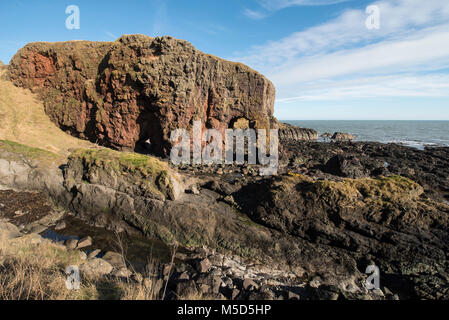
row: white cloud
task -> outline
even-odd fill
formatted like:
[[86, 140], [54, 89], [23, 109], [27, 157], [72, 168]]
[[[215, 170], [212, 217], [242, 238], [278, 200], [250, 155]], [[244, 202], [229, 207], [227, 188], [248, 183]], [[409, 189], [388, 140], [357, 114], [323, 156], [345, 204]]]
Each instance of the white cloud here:
[[266, 14], [262, 13], [263, 12], [252, 10], [247, 8], [244, 10], [244, 14], [248, 17], [252, 19], [259, 20], [257, 19], [262, 19], [266, 17]]
[[346, 2], [353, 0], [259, 0], [260, 4], [267, 9], [274, 11], [293, 6], [320, 6], [329, 5]]
[[257, 0], [262, 8], [259, 10], [254, 10], [246, 8], [243, 13], [248, 17], [255, 20], [259, 20], [264, 18], [268, 16], [272, 13], [279, 10], [294, 6], [324, 6], [346, 2], [352, 1], [354, 0]]
[[[430, 84], [435, 78], [422, 78], [423, 73], [430, 70], [441, 70], [449, 67], [449, 1], [433, 0], [384, 0], [371, 3], [380, 7], [380, 30], [369, 30], [364, 26], [367, 15], [364, 10], [347, 10], [331, 21], [311, 28], [294, 33], [282, 39], [254, 47], [233, 60], [241, 61], [266, 74], [277, 85], [279, 101], [294, 97], [317, 97], [319, 92], [329, 97], [337, 97], [336, 92], [326, 91], [327, 81], [343, 80], [349, 77], [375, 81], [379, 75], [388, 76], [399, 76], [407, 72], [409, 76], [414, 74], [418, 79], [425, 79], [428, 85], [423, 88], [425, 96], [437, 94]], [[388, 88], [373, 84], [363, 88], [371, 88], [377, 96], [387, 95], [417, 95], [414, 91], [402, 87], [395, 90], [393, 86], [404, 82], [390, 82]], [[362, 93], [357, 86], [352, 85], [348, 87], [338, 87], [340, 97], [358, 95]], [[303, 92], [310, 84], [323, 86], [312, 92]], [[285, 5], [296, 1], [283, 1]], [[435, 82], [436, 86], [445, 84]]]
[[433, 0], [422, 1], [418, 0], [392, 0], [375, 2], [380, 9], [381, 26], [379, 30], [368, 30], [365, 25], [367, 16], [364, 10], [347, 10], [335, 19], [326, 23], [292, 34], [280, 40], [269, 42], [263, 45], [255, 47], [244, 55], [240, 56], [239, 60], [250, 64], [258, 68], [265, 66], [268, 62], [270, 66], [282, 64], [289, 60], [325, 52], [330, 52], [345, 48], [350, 48], [361, 44], [374, 42], [388, 37], [401, 38], [423, 27], [436, 25], [449, 20], [449, 1]]
[[300, 83], [315, 80], [339, 77], [356, 73], [380, 73], [403, 72], [409, 70], [419, 71], [424, 70], [445, 68], [449, 66], [449, 24], [438, 27], [432, 28], [401, 40], [392, 41], [387, 40], [371, 45], [355, 49], [343, 50], [333, 53], [303, 58], [291, 61], [274, 72], [270, 73], [271, 79], [279, 85], [286, 85], [294, 83]]
[[108, 31], [105, 31], [105, 34], [112, 39], [116, 40], [117, 39], [119, 38], [114, 34]]
[[302, 101], [335, 101], [351, 99], [357, 99], [383, 97], [449, 97], [449, 75], [445, 74], [441, 75], [424, 75], [404, 74], [406, 75], [382, 76], [364, 77], [337, 81], [333, 80], [314, 83], [302, 87], [300, 91], [295, 92], [297, 96], [291, 96], [287, 98], [278, 99], [277, 103], [287, 104]]

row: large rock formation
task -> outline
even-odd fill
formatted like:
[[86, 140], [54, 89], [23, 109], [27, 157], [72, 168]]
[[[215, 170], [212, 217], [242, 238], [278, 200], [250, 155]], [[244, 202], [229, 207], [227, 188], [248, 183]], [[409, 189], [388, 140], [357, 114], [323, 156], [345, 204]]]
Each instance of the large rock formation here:
[[273, 117], [275, 89], [272, 83], [259, 73], [242, 64], [230, 62], [200, 52], [187, 42], [169, 37], [153, 38], [141, 35], [126, 35], [114, 42], [98, 42], [76, 41], [60, 43], [31, 43], [19, 51], [12, 60], [9, 67], [9, 77], [16, 85], [37, 91], [44, 100], [46, 111], [50, 118], [63, 129], [75, 135], [109, 147], [134, 150], [139, 143], [150, 139], [155, 152], [166, 156], [171, 146], [169, 139], [171, 131], [178, 128], [191, 128], [194, 120], [201, 120], [205, 128], [214, 128], [224, 131], [243, 118], [249, 121], [250, 127], [259, 128], [277, 127], [278, 123]]

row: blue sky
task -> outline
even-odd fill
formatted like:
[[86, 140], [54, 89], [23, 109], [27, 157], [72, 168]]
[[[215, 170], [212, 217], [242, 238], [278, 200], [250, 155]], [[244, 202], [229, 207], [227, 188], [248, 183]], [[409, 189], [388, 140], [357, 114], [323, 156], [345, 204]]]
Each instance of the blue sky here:
[[[277, 88], [276, 115], [281, 120], [340, 119], [449, 120], [449, 0], [382, 0], [378, 1], [352, 0], [156, 0], [98, 1], [70, 0], [12, 0], [2, 3], [0, 14], [0, 59], [7, 64], [17, 50], [29, 42], [80, 40], [112, 41], [124, 34], [140, 33], [152, 36], [169, 35], [190, 41], [200, 50], [231, 60], [243, 62], [261, 72], [274, 82]], [[66, 8], [69, 4], [80, 7], [81, 25], [79, 30], [69, 30], [65, 28]], [[380, 29], [369, 30], [365, 23], [369, 15], [365, 9], [373, 4], [379, 9]]]

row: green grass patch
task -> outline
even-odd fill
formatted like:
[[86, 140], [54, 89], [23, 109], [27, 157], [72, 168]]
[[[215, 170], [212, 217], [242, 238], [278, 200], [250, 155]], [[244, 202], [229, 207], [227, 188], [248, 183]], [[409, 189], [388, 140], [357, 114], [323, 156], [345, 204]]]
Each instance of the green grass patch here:
[[94, 150], [84, 149], [77, 149], [68, 157], [72, 159], [78, 158], [82, 160], [85, 165], [91, 166], [95, 166], [109, 168], [118, 171], [123, 171], [131, 173], [138, 173], [145, 177], [156, 176], [154, 175], [161, 176], [159, 175], [168, 176], [169, 168], [167, 164], [155, 158], [135, 153], [114, 151], [109, 149]]
[[13, 155], [18, 157], [22, 157], [26, 159], [39, 160], [56, 160], [58, 157], [58, 155], [48, 151], [42, 149], [31, 147], [11, 141], [7, 140], [0, 140], [0, 150], [8, 153]]

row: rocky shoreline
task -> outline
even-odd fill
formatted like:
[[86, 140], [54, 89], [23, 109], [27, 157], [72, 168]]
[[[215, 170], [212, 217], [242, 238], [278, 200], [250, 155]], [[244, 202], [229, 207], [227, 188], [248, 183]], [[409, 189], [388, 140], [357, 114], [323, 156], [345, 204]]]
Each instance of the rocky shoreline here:
[[[397, 299], [420, 298], [447, 299], [448, 234], [447, 230], [449, 207], [446, 202], [448, 181], [445, 177], [449, 148], [431, 148], [421, 151], [397, 145], [383, 145], [379, 143], [314, 143], [289, 140], [282, 143], [283, 151], [279, 176], [268, 178], [257, 176], [252, 166], [183, 167], [176, 171], [184, 192], [173, 198], [150, 195], [139, 195], [135, 190], [126, 192], [126, 180], [113, 185], [98, 178], [110, 173], [99, 161], [91, 179], [88, 167], [79, 167], [75, 157], [60, 169], [43, 168], [20, 161], [0, 160], [0, 177], [3, 185], [18, 190], [38, 191], [52, 199], [47, 211], [56, 204], [65, 208], [88, 225], [158, 239], [170, 246], [177, 244], [185, 250], [170, 276], [168, 297], [198, 293], [214, 298], [261, 299]], [[368, 291], [364, 286], [366, 266], [373, 263], [379, 266], [383, 275], [381, 291]], [[45, 223], [30, 223], [24, 230], [41, 233], [56, 223], [60, 216], [53, 213], [43, 217]], [[85, 173], [70, 174], [78, 169]], [[434, 179], [435, 171], [441, 175]], [[125, 270], [114, 270], [127, 274]]]
[[[60, 43], [32, 43], [20, 50], [0, 75], [3, 87], [0, 106], [10, 119], [0, 141], [0, 217], [6, 220], [5, 230], [14, 229], [12, 239], [54, 236], [49, 242], [73, 257], [81, 248], [84, 273], [98, 269], [101, 277], [134, 278], [136, 283], [144, 284], [145, 256], [133, 255], [136, 251], [145, 253], [154, 244], [160, 252], [154, 257], [162, 263], [150, 276], [157, 298], [173, 299], [193, 296], [216, 299], [449, 299], [449, 148], [414, 149], [399, 145], [370, 142], [352, 142], [355, 137], [346, 133], [325, 134], [332, 142], [317, 142], [317, 131], [280, 123], [274, 116], [275, 87], [263, 75], [239, 63], [230, 62], [201, 52], [185, 41], [167, 37], [153, 38], [141, 35], [126, 35], [114, 42], [75, 41]], [[175, 143], [169, 136], [176, 129], [193, 130], [197, 122], [201, 133], [213, 128], [222, 134], [228, 129], [279, 129], [279, 164], [277, 176], [259, 176], [259, 165], [172, 165], [167, 157]], [[128, 256], [111, 248], [110, 239], [114, 233], [124, 235], [130, 248]], [[366, 284], [371, 266], [380, 269], [380, 287], [369, 291]], [[170, 251], [178, 248], [171, 265]], [[23, 100], [14, 97], [25, 99], [27, 108], [19, 108]]]

